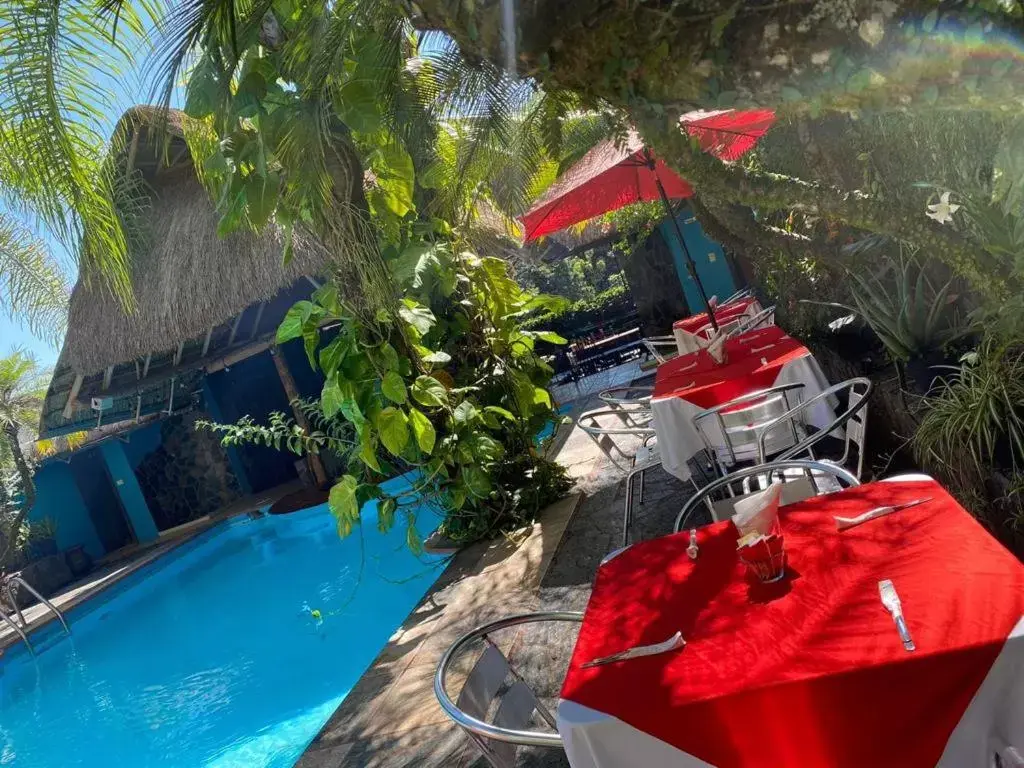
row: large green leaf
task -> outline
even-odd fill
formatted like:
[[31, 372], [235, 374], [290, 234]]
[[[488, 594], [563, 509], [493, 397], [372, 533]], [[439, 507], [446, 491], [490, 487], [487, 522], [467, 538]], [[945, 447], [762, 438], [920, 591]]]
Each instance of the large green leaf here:
[[456, 407], [453, 413], [454, 422], [458, 425], [469, 425], [479, 420], [479, 411], [471, 401], [465, 400]]
[[360, 133], [374, 133], [381, 127], [381, 115], [376, 95], [368, 83], [351, 80], [343, 85], [339, 92], [339, 96], [336, 106], [339, 117], [353, 130]]
[[487, 472], [481, 468], [476, 466], [463, 466], [461, 473], [462, 481], [471, 495], [480, 498], [486, 497], [492, 491], [492, 484], [489, 476]]
[[399, 313], [402, 319], [411, 326], [422, 336], [427, 334], [436, 323], [436, 318], [432, 311], [428, 308], [410, 300], [405, 300], [405, 305], [399, 309]]
[[400, 456], [409, 443], [409, 437], [408, 418], [404, 412], [394, 407], [387, 407], [381, 411], [377, 418], [376, 423], [381, 441], [387, 450], [396, 456]]
[[354, 525], [359, 519], [360, 510], [357, 498], [358, 479], [351, 475], [345, 475], [331, 488], [328, 500], [329, 510], [336, 520], [338, 533], [343, 538], [348, 536], [352, 531]]
[[381, 533], [385, 533], [390, 530], [394, 523], [394, 519], [397, 508], [397, 500], [392, 497], [387, 497], [380, 500], [378, 508], [378, 529]]
[[441, 382], [432, 376], [420, 375], [414, 382], [412, 386], [412, 396], [419, 404], [429, 407], [438, 407], [448, 404], [448, 391]]
[[371, 430], [367, 429], [363, 429], [360, 433], [360, 443], [359, 458], [369, 467], [378, 473], [382, 470], [378, 460]]
[[414, 436], [420, 449], [424, 454], [429, 455], [433, 452], [436, 439], [436, 431], [434, 427], [427, 416], [417, 409], [410, 407], [409, 412], [410, 422]]
[[401, 375], [395, 371], [388, 371], [384, 376], [382, 380], [381, 389], [382, 393], [390, 400], [395, 403], [402, 404], [406, 402], [408, 396], [405, 383]]
[[381, 207], [398, 217], [404, 217], [413, 207], [413, 194], [415, 174], [412, 158], [397, 141], [392, 140], [377, 146], [370, 158], [370, 163], [375, 179], [370, 202], [376, 207]]
[[329, 419], [332, 418], [341, 410], [343, 401], [343, 395], [336, 375], [332, 375], [326, 381], [323, 387], [321, 395], [321, 406], [324, 416]]
[[349, 339], [343, 335], [339, 335], [323, 348], [319, 353], [319, 357], [320, 367], [324, 374], [328, 376], [336, 371], [340, 366], [350, 344]]

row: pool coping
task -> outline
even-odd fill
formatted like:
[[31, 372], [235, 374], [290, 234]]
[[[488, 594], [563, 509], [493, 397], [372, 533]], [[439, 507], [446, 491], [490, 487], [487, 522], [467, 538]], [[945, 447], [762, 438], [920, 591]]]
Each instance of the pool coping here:
[[[417, 764], [459, 766], [477, 757], [467, 739], [441, 709], [433, 693], [433, 674], [441, 654], [455, 639], [471, 627], [501, 616], [538, 609], [540, 585], [585, 494], [575, 491], [543, 511], [534, 525], [523, 530], [520, 537], [479, 542], [459, 551], [366, 670], [303, 753], [293, 768], [334, 768], [348, 766]], [[424, 750], [430, 750], [430, 759], [422, 762]]]

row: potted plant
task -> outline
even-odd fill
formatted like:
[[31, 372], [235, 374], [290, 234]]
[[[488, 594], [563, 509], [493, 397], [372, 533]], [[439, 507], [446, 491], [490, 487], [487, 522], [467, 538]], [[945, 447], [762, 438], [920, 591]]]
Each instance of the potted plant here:
[[85, 550], [84, 545], [79, 544], [73, 546], [66, 550], [64, 554], [67, 565], [71, 572], [76, 578], [80, 578], [90, 572], [93, 566], [93, 559]]
[[49, 517], [45, 517], [30, 524], [28, 540], [28, 547], [29, 559], [33, 561], [58, 554], [58, 549], [56, 540], [57, 528], [55, 521]]

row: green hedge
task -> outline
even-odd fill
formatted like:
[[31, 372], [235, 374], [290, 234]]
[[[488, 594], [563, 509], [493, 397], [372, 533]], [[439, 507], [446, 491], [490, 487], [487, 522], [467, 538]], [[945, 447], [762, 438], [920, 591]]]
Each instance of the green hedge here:
[[526, 329], [540, 328], [554, 331], [569, 339], [576, 337], [587, 329], [633, 312], [637, 309], [626, 286], [614, 286], [591, 299], [574, 302], [558, 313], [546, 313], [529, 318], [522, 324]]

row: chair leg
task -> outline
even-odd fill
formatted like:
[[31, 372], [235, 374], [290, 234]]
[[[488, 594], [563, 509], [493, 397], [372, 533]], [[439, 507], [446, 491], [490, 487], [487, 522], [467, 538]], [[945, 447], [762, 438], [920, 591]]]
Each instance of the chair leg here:
[[629, 546], [630, 535], [632, 523], [633, 496], [633, 489], [634, 479], [638, 471], [642, 476], [642, 470], [633, 470], [627, 475], [625, 487], [625, 507], [623, 528], [622, 543], [623, 547]]
[[645, 470], [641, 470], [640, 474], [639, 485], [639, 498], [638, 502], [641, 507], [644, 502], [645, 480]]

